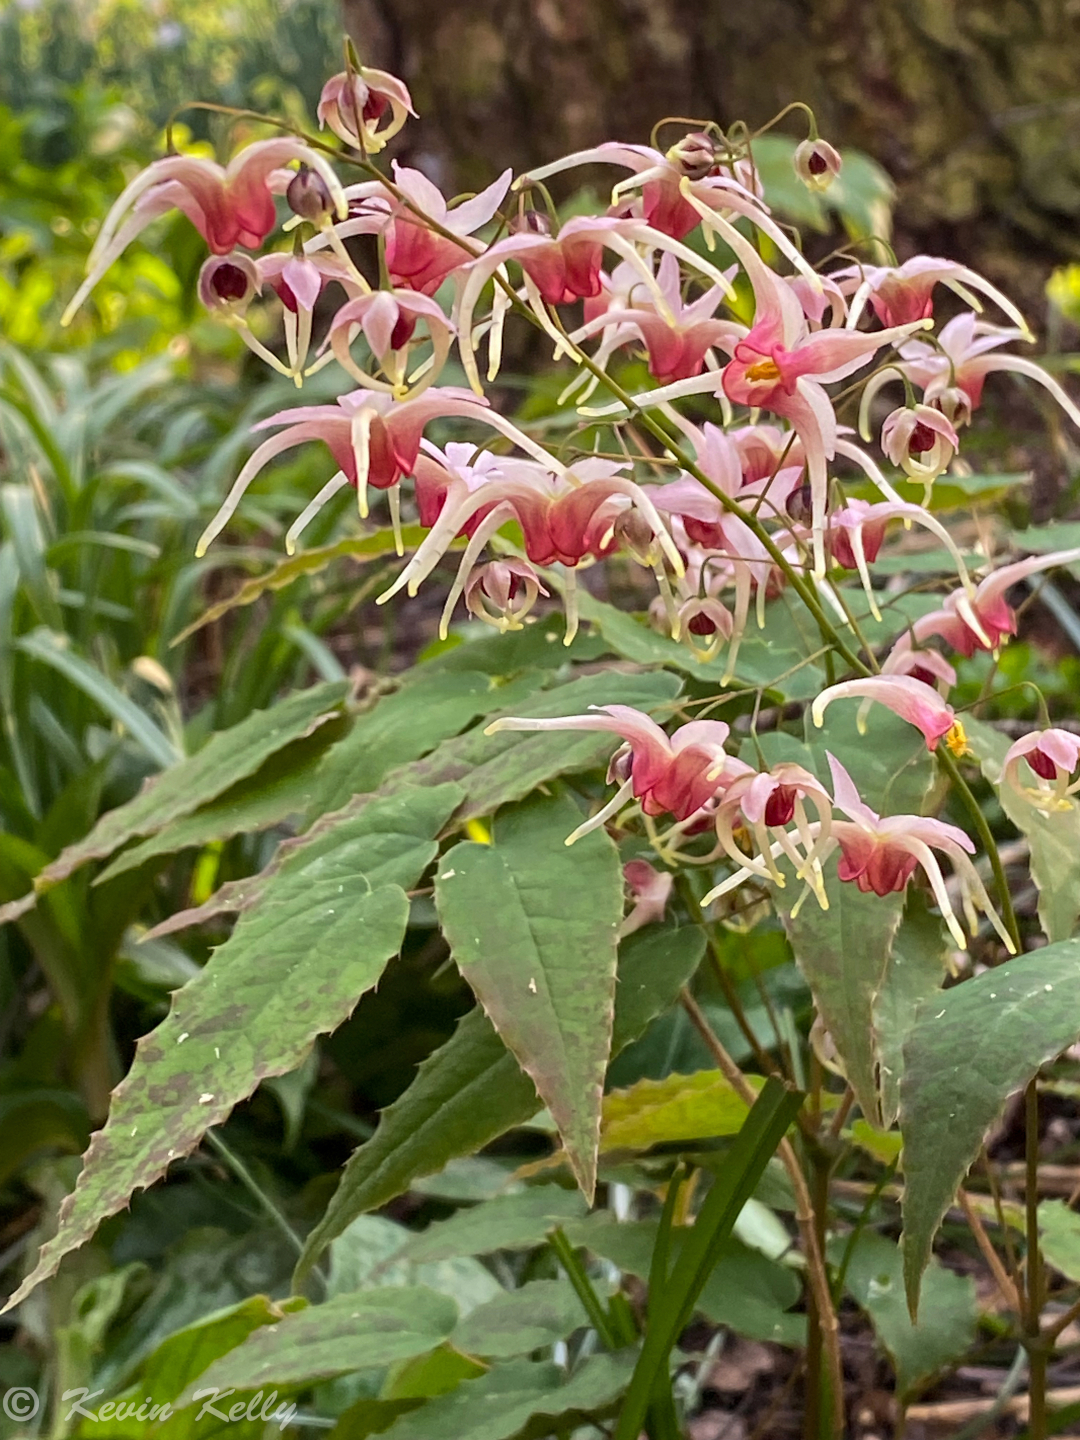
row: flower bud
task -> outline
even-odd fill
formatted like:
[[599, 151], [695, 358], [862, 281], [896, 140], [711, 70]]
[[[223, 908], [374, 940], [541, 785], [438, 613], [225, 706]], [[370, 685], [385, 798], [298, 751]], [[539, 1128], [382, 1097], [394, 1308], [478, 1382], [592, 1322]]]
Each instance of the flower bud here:
[[286, 189], [286, 201], [296, 215], [320, 227], [335, 215], [335, 207], [328, 188], [321, 176], [309, 167], [302, 164]]
[[840, 173], [842, 162], [841, 156], [833, 146], [819, 139], [803, 141], [796, 149], [792, 160], [797, 177], [811, 190], [820, 192], [826, 190]]
[[508, 228], [512, 234], [529, 233], [547, 236], [552, 233], [551, 221], [548, 216], [541, 212], [531, 209], [520, 212], [512, 217]]
[[666, 159], [679, 169], [683, 175], [692, 180], [699, 180], [707, 176], [716, 164], [716, 147], [713, 138], [705, 132], [692, 132], [674, 145], [666, 152]]
[[613, 537], [618, 546], [626, 551], [642, 565], [651, 566], [658, 557], [658, 549], [656, 537], [651, 525], [636, 508], [630, 507], [620, 513], [614, 523], [612, 531]]
[[693, 597], [682, 605], [678, 612], [678, 634], [684, 637], [696, 656], [706, 662], [712, 659], [728, 641], [732, 635], [734, 624], [732, 616], [719, 600], [711, 597]]
[[[337, 74], [324, 85], [317, 111], [320, 127], [327, 125], [340, 139], [362, 151], [377, 153], [403, 126], [408, 115], [415, 115], [408, 89], [400, 80], [386, 72], [362, 66], [358, 70]], [[391, 118], [379, 128], [389, 108]]]
[[934, 398], [934, 404], [956, 428], [968, 425], [971, 421], [973, 408], [971, 398], [960, 386], [945, 387]]
[[812, 516], [812, 489], [809, 482], [805, 482], [792, 490], [785, 504], [785, 509], [790, 518], [797, 524], [805, 524], [810, 523]]
[[245, 255], [234, 252], [226, 256], [212, 256], [201, 267], [198, 282], [198, 292], [201, 303], [209, 310], [241, 316], [261, 287], [255, 264]]

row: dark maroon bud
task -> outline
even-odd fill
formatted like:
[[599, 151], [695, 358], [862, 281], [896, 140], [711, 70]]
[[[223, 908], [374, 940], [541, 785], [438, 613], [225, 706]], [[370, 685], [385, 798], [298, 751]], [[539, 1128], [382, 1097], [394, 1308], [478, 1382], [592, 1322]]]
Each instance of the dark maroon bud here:
[[787, 825], [794, 815], [798, 792], [796, 787], [781, 784], [775, 788], [766, 803], [764, 811], [764, 820], [766, 825], [771, 827]]
[[716, 161], [716, 147], [712, 137], [703, 132], [694, 132], [687, 135], [667, 152], [666, 158], [691, 180], [699, 180], [708, 175]]
[[717, 625], [710, 615], [703, 611], [699, 611], [692, 616], [687, 627], [690, 633], [696, 636], [706, 637], [715, 634]]
[[531, 209], [522, 212], [512, 219], [509, 227], [512, 233], [533, 233], [547, 236], [551, 234], [551, 223], [548, 217], [542, 213]]
[[390, 343], [390, 348], [395, 351], [400, 349], [410, 341], [416, 328], [417, 321], [415, 317], [401, 312], [391, 332]]
[[812, 490], [809, 483], [805, 483], [793, 490], [789, 496], [785, 507], [790, 517], [798, 523], [804, 523], [812, 519]]
[[216, 297], [224, 302], [235, 302], [242, 301], [248, 293], [250, 286], [250, 278], [240, 266], [224, 261], [215, 266], [209, 281], [210, 287]]
[[922, 422], [918, 422], [913, 429], [909, 442], [909, 453], [913, 455], [925, 453], [932, 450], [938, 439], [937, 432]]
[[334, 207], [327, 185], [320, 175], [309, 167], [302, 165], [286, 189], [286, 200], [293, 212], [302, 218], [316, 224], [332, 215]]
[[824, 174], [828, 168], [828, 164], [825, 158], [821, 155], [819, 151], [815, 150], [810, 156], [807, 162], [807, 167], [812, 175], [818, 176]]
[[1039, 777], [1053, 782], [1057, 776], [1057, 768], [1054, 761], [1039, 748], [1027, 753], [1026, 758], [1031, 768]]

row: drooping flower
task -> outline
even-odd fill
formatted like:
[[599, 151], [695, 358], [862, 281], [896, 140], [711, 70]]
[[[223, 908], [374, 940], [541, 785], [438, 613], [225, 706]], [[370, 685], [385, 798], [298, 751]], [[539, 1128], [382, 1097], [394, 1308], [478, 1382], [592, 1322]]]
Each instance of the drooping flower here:
[[797, 146], [793, 156], [793, 165], [797, 176], [810, 190], [820, 192], [826, 190], [840, 173], [842, 166], [842, 159], [838, 151], [827, 142], [815, 138], [805, 140]]
[[[392, 394], [396, 399], [407, 399], [419, 395], [438, 378], [449, 353], [453, 329], [440, 306], [432, 299], [420, 292], [379, 290], [353, 299], [336, 312], [330, 328], [329, 343], [338, 362], [363, 387]], [[422, 322], [431, 344], [431, 355], [410, 377], [408, 370], [409, 357], [417, 326]], [[357, 364], [349, 348], [358, 333], [362, 333], [384, 378], [370, 375]]]
[[[1011, 746], [1004, 759], [1002, 781], [1046, 813], [1073, 808], [1073, 802], [1068, 798], [1080, 789], [1080, 777], [1072, 783], [1072, 777], [1080, 764], [1080, 736], [1058, 728], [1048, 728], [1022, 737]], [[1020, 760], [1024, 760], [1037, 779], [1035, 786], [1025, 785], [1021, 779]]]
[[625, 307], [612, 306], [571, 334], [575, 344], [613, 327], [619, 327], [618, 343], [624, 344], [636, 339], [644, 344], [648, 353], [650, 374], [662, 384], [700, 374], [708, 351], [721, 339], [742, 331], [742, 327], [732, 322], [714, 318], [714, 312], [726, 294], [716, 285], [687, 304], [682, 301], [680, 268], [677, 257], [666, 251], [661, 259], [657, 275], [658, 287], [666, 302], [667, 314], [663, 313], [640, 284]]
[[[313, 255], [276, 252], [259, 257], [255, 264], [261, 284], [268, 285], [282, 302], [284, 328], [289, 366], [274, 361], [274, 367], [291, 376], [299, 388], [305, 375], [312, 372], [305, 369], [311, 341], [315, 307], [328, 284], [338, 283], [350, 298], [366, 292], [366, 283], [353, 266], [335, 254], [318, 253]], [[244, 335], [245, 343], [265, 360], [268, 356], [259, 342]], [[318, 368], [322, 362], [316, 362], [312, 369]]]
[[[741, 773], [726, 787], [716, 813], [716, 831], [722, 850], [740, 866], [783, 887], [785, 882], [772, 854], [774, 843], [793, 864], [798, 877], [807, 880], [824, 899], [817, 860], [831, 831], [832, 797], [814, 775], [794, 762], [780, 762], [767, 771]], [[735, 828], [742, 827], [758, 845], [758, 858], [750, 857], [735, 843]], [[810, 822], [804, 808], [808, 799], [816, 812], [817, 823]], [[787, 828], [790, 824], [803, 848], [800, 854]]]
[[173, 155], [154, 161], [128, 184], [105, 218], [88, 258], [86, 278], [62, 316], [62, 323], [67, 325], [109, 267], [148, 224], [171, 209], [179, 209], [191, 220], [215, 255], [226, 255], [238, 245], [250, 249], [260, 246], [277, 221], [273, 195], [293, 178], [281, 168], [297, 160], [320, 175], [342, 220], [347, 215], [347, 203], [340, 181], [324, 157], [295, 138], [281, 137], [248, 144], [225, 167], [202, 157]]
[[851, 298], [847, 324], [853, 328], [857, 324], [868, 300], [881, 324], [890, 327], [933, 316], [933, 290], [942, 282], [978, 311], [983, 307], [971, 290], [980, 292], [1000, 307], [1018, 326], [1024, 339], [1033, 340], [1022, 314], [1008, 297], [976, 272], [961, 264], [935, 257], [919, 255], [895, 267], [855, 265], [831, 273], [831, 277]]
[[484, 545], [506, 522], [516, 519], [522, 528], [526, 557], [535, 565], [561, 564], [566, 568], [567, 644], [571, 643], [577, 626], [573, 569], [587, 556], [600, 557], [617, 547], [615, 524], [625, 510], [635, 508], [678, 573], [683, 561], [647, 493], [623, 473], [629, 465], [588, 457], [566, 470], [548, 457], [538, 464], [506, 457], [476, 488], [449, 487], [440, 513], [427, 536], [391, 587], [377, 598], [381, 604], [404, 588], [413, 596], [458, 534], [464, 532], [471, 521], [476, 522], [443, 613], [442, 630]]
[[942, 737], [947, 737], [950, 744], [963, 742], [954, 711], [932, 687], [908, 675], [879, 675], [844, 681], [821, 692], [810, 707], [813, 723], [819, 727], [823, 725], [825, 710], [833, 701], [844, 698], [857, 698], [882, 704], [923, 733], [928, 749], [933, 751]]
[[668, 872], [659, 871], [645, 859], [637, 858], [626, 862], [623, 867], [623, 875], [633, 902], [632, 907], [620, 925], [618, 933], [620, 939], [649, 924], [661, 922], [674, 884], [674, 876]]
[[590, 714], [549, 719], [501, 717], [485, 729], [487, 735], [508, 731], [596, 730], [614, 732], [626, 742], [613, 758], [608, 773], [609, 783], [617, 778], [621, 783], [614, 798], [568, 838], [567, 844], [603, 824], [632, 797], [638, 800], [647, 817], [670, 813], [678, 820], [685, 820], [697, 812], [716, 793], [718, 779], [729, 759], [724, 749], [730, 726], [720, 721], [693, 721], [681, 726], [670, 737], [648, 716], [624, 704], [590, 708]]
[[1017, 632], [1017, 617], [1006, 598], [1007, 591], [1014, 585], [1036, 573], [1080, 561], [1080, 548], [1030, 558], [993, 571], [976, 586], [972, 595], [962, 588], [945, 597], [942, 608], [927, 614], [914, 621], [896, 643], [893, 653], [905, 651], [935, 635], [940, 636], [964, 657], [971, 657], [977, 649], [997, 650], [1003, 641]]
[[[451, 208], [437, 186], [418, 170], [401, 166], [395, 161], [391, 164], [400, 199], [377, 180], [347, 187], [345, 193], [350, 209], [349, 218], [335, 226], [332, 234], [316, 236], [306, 247], [309, 251], [362, 234], [384, 234], [386, 261], [391, 285], [433, 295], [446, 279], [466, 265], [483, 250], [481, 243], [469, 237], [491, 221], [507, 193], [513, 173], [508, 169], [481, 193]], [[433, 220], [448, 236], [431, 229], [420, 216]]]
[[[360, 151], [375, 155], [404, 125], [408, 117], [416, 115], [408, 89], [400, 79], [382, 70], [361, 66], [356, 69], [333, 76], [323, 87], [317, 110], [320, 127], [328, 126], [339, 138]], [[389, 109], [389, 119], [379, 127]]]
[[868, 567], [877, 557], [890, 521], [899, 517], [909, 524], [915, 523], [930, 531], [949, 551], [965, 589], [972, 591], [965, 562], [949, 532], [932, 514], [920, 506], [902, 501], [885, 501], [872, 504], [858, 499], [852, 499], [828, 517], [828, 547], [834, 562], [845, 568], [857, 570], [874, 619], [881, 619]]
[[473, 570], [464, 587], [465, 604], [471, 614], [502, 632], [523, 630], [523, 622], [539, 596], [549, 594], [532, 566], [518, 559], [492, 561]]
[[287, 427], [258, 447], [242, 469], [227, 498], [199, 540], [195, 553], [202, 555], [233, 514], [250, 483], [269, 460], [288, 449], [311, 440], [325, 442], [339, 468], [286, 534], [286, 546], [290, 553], [297, 537], [321, 507], [348, 484], [356, 488], [361, 516], [366, 516], [368, 486], [391, 492], [392, 516], [397, 527], [397, 485], [415, 466], [424, 427], [434, 418], [453, 416], [475, 420], [508, 436], [520, 444], [547, 455], [508, 421], [468, 391], [452, 387], [432, 388], [417, 398], [397, 402], [390, 395], [361, 390], [340, 396], [334, 404], [302, 407], [279, 412], [255, 424], [255, 431], [281, 425]]
[[911, 478], [923, 480], [925, 484], [924, 505], [928, 504], [933, 480], [945, 471], [959, 447], [959, 439], [953, 426], [941, 411], [925, 404], [895, 409], [883, 422], [880, 441], [883, 453]]
[[1076, 426], [1080, 427], [1080, 410], [1053, 376], [1033, 361], [1017, 355], [994, 353], [1003, 345], [1030, 337], [1024, 330], [997, 327], [978, 321], [972, 313], [966, 312], [953, 318], [943, 327], [933, 346], [920, 340], [909, 340], [899, 347], [901, 360], [872, 377], [864, 389], [860, 407], [860, 432], [867, 437], [870, 406], [880, 387], [902, 376], [923, 391], [923, 402], [941, 410], [955, 426], [966, 424], [980, 404], [987, 375], [998, 371], [1022, 374], [1036, 381], [1053, 396]]

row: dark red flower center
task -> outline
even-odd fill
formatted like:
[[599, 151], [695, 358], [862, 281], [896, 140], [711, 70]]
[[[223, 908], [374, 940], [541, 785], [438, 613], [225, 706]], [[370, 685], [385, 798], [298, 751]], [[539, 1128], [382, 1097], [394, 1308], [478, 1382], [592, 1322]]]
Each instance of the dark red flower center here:
[[796, 787], [781, 784], [775, 788], [766, 803], [764, 811], [764, 821], [767, 826], [782, 826], [787, 824], [793, 819], [798, 791]]
[[1057, 773], [1057, 768], [1054, 761], [1039, 747], [1028, 753], [1026, 757], [1031, 768], [1040, 778], [1052, 781], [1056, 779]]
[[242, 301], [248, 293], [250, 282], [248, 274], [239, 266], [225, 261], [214, 269], [210, 282], [211, 287], [215, 295], [224, 302]]
[[716, 633], [717, 625], [710, 615], [703, 611], [699, 611], [692, 616], [688, 623], [688, 631], [695, 636], [710, 636]]
[[926, 424], [919, 422], [914, 427], [909, 442], [909, 454], [922, 454], [933, 449], [938, 437], [936, 432]]
[[807, 163], [810, 174], [817, 176], [826, 172], [828, 165], [826, 160], [819, 151], [815, 150], [810, 156]]

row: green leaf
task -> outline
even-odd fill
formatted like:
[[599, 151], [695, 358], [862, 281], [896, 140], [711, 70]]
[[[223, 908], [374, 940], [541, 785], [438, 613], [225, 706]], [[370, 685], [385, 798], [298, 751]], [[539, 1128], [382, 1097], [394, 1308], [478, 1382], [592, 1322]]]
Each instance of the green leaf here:
[[[823, 671], [806, 657], [821, 647], [821, 637], [812, 619], [797, 601], [776, 603], [768, 608], [766, 630], [758, 631], [753, 621], [749, 623], [738, 652], [735, 676], [730, 683], [735, 688], [747, 686], [781, 690], [787, 699], [809, 699], [823, 688]], [[698, 660], [686, 645], [679, 644], [631, 615], [579, 590], [579, 612], [582, 619], [592, 622], [615, 652], [641, 665], [664, 665], [718, 686], [727, 662], [724, 652], [708, 663]]]
[[[891, 1357], [895, 1369], [897, 1396], [905, 1402], [940, 1370], [963, 1356], [974, 1342], [978, 1312], [974, 1280], [969, 1276], [960, 1276], [933, 1262], [923, 1278], [924, 1305], [917, 1324], [909, 1316], [904, 1290], [902, 1253], [895, 1243], [871, 1231], [864, 1231], [854, 1244], [845, 1275], [845, 1288], [870, 1319], [878, 1338]], [[846, 1242], [839, 1238], [829, 1245], [829, 1258], [836, 1267], [841, 1263]]]
[[180, 1398], [177, 1409], [194, 1403], [194, 1391], [211, 1388], [246, 1390], [269, 1385], [301, 1386], [351, 1371], [382, 1366], [430, 1351], [448, 1336], [458, 1321], [457, 1308], [451, 1298], [424, 1287], [375, 1290], [339, 1295], [315, 1307], [306, 1308], [252, 1334], [245, 1342], [216, 1362]]
[[611, 1047], [618, 926], [622, 917], [623, 883], [617, 848], [603, 829], [588, 833], [571, 848], [564, 842], [580, 821], [580, 811], [567, 797], [535, 798], [497, 815], [492, 846], [463, 842], [442, 858], [436, 878], [436, 905], [451, 954], [503, 1040], [530, 1078], [553, 1116], [576, 1178], [589, 1199], [594, 1192], [603, 1079]]
[[[361, 538], [347, 538], [330, 545], [307, 550], [278, 563], [270, 571], [246, 581], [235, 594], [210, 607], [198, 620], [189, 625], [171, 640], [171, 644], [176, 645], [207, 625], [215, 622], [233, 609], [250, 605], [267, 593], [281, 591], [298, 580], [322, 572], [338, 559], [349, 558], [359, 563], [367, 562], [397, 553], [393, 531], [387, 528]], [[420, 544], [426, 532], [417, 524], [402, 527], [402, 540], [407, 549], [413, 549]]]
[[1038, 1208], [1038, 1220], [1043, 1258], [1068, 1280], [1075, 1282], [1080, 1280], [1080, 1215], [1061, 1199], [1041, 1201]]
[[58, 1149], [65, 1153], [79, 1154], [85, 1147], [89, 1136], [88, 1118], [84, 1104], [68, 1090], [36, 1088], [14, 1091], [0, 1096], [0, 1185], [6, 1183], [29, 1158], [46, 1149]]
[[[719, 1070], [703, 1070], [689, 1075], [674, 1073], [660, 1080], [643, 1079], [628, 1089], [609, 1092], [603, 1099], [600, 1148], [602, 1153], [622, 1149], [647, 1149], [656, 1144], [725, 1136], [737, 1133], [750, 1109]], [[764, 1083], [756, 1077], [749, 1077], [752, 1086]]]
[[[867, 894], [837, 878], [834, 862], [829, 862], [824, 882], [829, 908], [823, 911], [811, 895], [798, 904], [804, 887], [795, 883], [790, 868], [783, 865], [789, 883], [773, 895], [797, 961], [810, 986], [824, 1024], [834, 1042], [861, 1109], [875, 1124], [878, 1118], [877, 1073], [879, 1059], [873, 1021], [874, 1002], [885, 981], [889, 959], [903, 909], [903, 896]], [[816, 774], [831, 792], [832, 785], [826, 751], [845, 764], [865, 802], [880, 814], [919, 813], [934, 771], [922, 734], [879, 704], [872, 707], [867, 717], [865, 738], [857, 732], [857, 704], [840, 700], [828, 711], [826, 728], [818, 730], [806, 716], [806, 748], [801, 754], [789, 736], [765, 736], [761, 744], [767, 760], [794, 759]]]
[[572, 1284], [565, 1280], [539, 1280], [503, 1294], [475, 1310], [458, 1325], [451, 1339], [457, 1348], [470, 1354], [496, 1359], [509, 1358], [549, 1346], [589, 1322]]
[[918, 1005], [939, 991], [945, 978], [952, 942], [939, 916], [930, 912], [920, 891], [911, 890], [908, 895], [902, 921], [896, 936], [883, 981], [873, 1001], [873, 1023], [877, 1046], [878, 1070], [881, 1101], [881, 1125], [886, 1130], [894, 1123], [899, 1112], [900, 1088], [903, 1072], [903, 1044], [913, 1025]]
[[934, 1235], [965, 1174], [1009, 1096], [1024, 1087], [1041, 1066], [1076, 1041], [1080, 1033], [1080, 941], [1066, 941], [1020, 957], [940, 994], [922, 1005], [904, 1047], [904, 1074], [901, 1086], [901, 1129], [904, 1139], [904, 1272], [909, 1306], [916, 1311], [920, 1277], [930, 1257]]
[[365, 1215], [356, 1219], [331, 1245], [327, 1292], [329, 1296], [379, 1287], [422, 1286], [452, 1297], [462, 1317], [502, 1293], [502, 1288], [485, 1266], [470, 1256], [459, 1254], [429, 1261], [415, 1261], [406, 1254], [406, 1248], [417, 1233], [381, 1216]]
[[[310, 736], [294, 742], [270, 757], [254, 775], [242, 781], [190, 815], [183, 816], [139, 842], [124, 849], [95, 879], [94, 884], [102, 884], [155, 858], [191, 848], [198, 848], [242, 834], [250, 835], [305, 813], [310, 805], [318, 771], [338, 723], [321, 724]], [[327, 719], [335, 723], [342, 718], [332, 714]]]
[[66, 633], [42, 627], [14, 641], [16, 648], [61, 674], [97, 704], [123, 728], [158, 767], [172, 767], [181, 757], [175, 745], [138, 705], [126, 695], [97, 667], [70, 648], [70, 640]]
[[[562, 775], [599, 768], [604, 765], [618, 741], [612, 735], [593, 732], [528, 733], [512, 732], [487, 736], [479, 728], [440, 745], [431, 755], [391, 774], [387, 786], [398, 780], [425, 785], [456, 781], [464, 785], [468, 793], [459, 818], [466, 819], [490, 815], [501, 806], [524, 798], [539, 786]], [[585, 713], [590, 705], [620, 703], [653, 713], [663, 722], [681, 683], [673, 676], [661, 673], [625, 675], [607, 671], [576, 679], [514, 705], [509, 713], [519, 716], [545, 718]]]
[[[151, 1396], [154, 1405], [172, 1407], [182, 1392], [219, 1358], [228, 1354], [263, 1326], [272, 1326], [301, 1301], [274, 1302], [264, 1295], [255, 1295], [170, 1334], [142, 1363], [135, 1379], [116, 1397], [119, 1401], [132, 1402], [137, 1410], [144, 1397]], [[148, 1434], [166, 1440], [181, 1440], [206, 1434], [205, 1423], [197, 1428], [194, 1414], [174, 1414], [148, 1419], [150, 1407], [146, 1407], [140, 1420], [135, 1415], [108, 1421], [108, 1435], [133, 1440]], [[101, 1422], [82, 1421], [76, 1433], [85, 1440], [100, 1431]], [[103, 1400], [85, 1402], [92, 1411]], [[245, 1428], [235, 1431], [241, 1435], [250, 1434]]]
[[[370, 808], [366, 836], [357, 824], [347, 843], [325, 843], [290, 857], [199, 975], [176, 994], [167, 1020], [139, 1041], [132, 1069], [114, 1093], [108, 1123], [92, 1139], [76, 1189], [62, 1204], [57, 1235], [43, 1246], [36, 1268], [9, 1304], [15, 1304], [57, 1267], [61, 1258], [92, 1235], [100, 1221], [126, 1204], [135, 1189], [149, 1186], [266, 1077], [289, 1072], [301, 1062], [315, 1037], [339, 1026], [400, 947], [410, 908], [403, 888], [412, 886], [436, 852], [435, 835], [460, 799], [459, 787], [417, 792]], [[412, 845], [402, 854], [401, 831], [412, 833]]]
[[[803, 1288], [796, 1271], [731, 1238], [721, 1249], [714, 1267], [694, 1303], [695, 1312], [748, 1338], [793, 1345], [805, 1339], [805, 1315], [787, 1313], [799, 1300]], [[615, 1264], [622, 1271], [647, 1282], [659, 1228], [656, 1220], [617, 1222], [601, 1211], [581, 1222], [565, 1227], [570, 1241]], [[674, 1227], [671, 1232], [671, 1259], [680, 1256], [689, 1227]]]
[[354, 795], [374, 791], [393, 768], [420, 758], [446, 738], [455, 735], [476, 717], [504, 707], [501, 690], [488, 675], [472, 671], [425, 674], [421, 668], [398, 691], [380, 698], [374, 706], [356, 719], [349, 734], [324, 757], [311, 798], [311, 814], [338, 810]]
[[[479, 1006], [464, 1016], [450, 1040], [423, 1062], [410, 1088], [383, 1113], [375, 1136], [354, 1152], [323, 1218], [308, 1237], [293, 1282], [300, 1289], [326, 1245], [363, 1212], [380, 1207], [406, 1190], [414, 1179], [438, 1172], [455, 1156], [472, 1153], [537, 1112], [542, 1106], [534, 1088]], [[667, 1008], [698, 966], [704, 951], [705, 936], [698, 927], [649, 927], [628, 937], [619, 947], [612, 1054], [638, 1037], [657, 1013]]]
[[455, 1256], [488, 1254], [500, 1249], [524, 1249], [539, 1245], [553, 1228], [581, 1219], [587, 1212], [587, 1204], [580, 1192], [547, 1184], [529, 1188], [517, 1194], [497, 1197], [473, 1207], [460, 1210], [447, 1220], [434, 1223], [402, 1247], [399, 1257], [415, 1263], [430, 1262]]
[[257, 711], [232, 729], [214, 734], [202, 749], [145, 785], [135, 799], [103, 816], [87, 837], [64, 850], [38, 877], [38, 889], [59, 882], [89, 860], [105, 857], [133, 838], [157, 832], [179, 817], [188, 815], [259, 769], [266, 759], [296, 740], [305, 737], [334, 716], [349, 686], [343, 682], [333, 682], [302, 691], [266, 711]]
[[550, 1362], [514, 1361], [495, 1367], [484, 1376], [464, 1382], [450, 1393], [436, 1398], [397, 1420], [385, 1434], [387, 1440], [433, 1440], [437, 1437], [461, 1437], [466, 1440], [509, 1440], [535, 1416], [557, 1417], [603, 1410], [613, 1403], [627, 1386], [633, 1364], [632, 1356], [620, 1355], [594, 1355], [579, 1366], [570, 1380], [565, 1382], [562, 1368]]
[[999, 801], [1006, 815], [1028, 840], [1030, 847], [1030, 873], [1039, 893], [1038, 908], [1040, 923], [1050, 942], [1067, 940], [1074, 934], [1080, 913], [1080, 807], [1072, 800], [1065, 808], [1045, 813], [1011, 786], [1000, 784], [1004, 758], [1010, 744], [1009, 739], [984, 723], [964, 720], [969, 746], [978, 759], [984, 775], [997, 788]]

